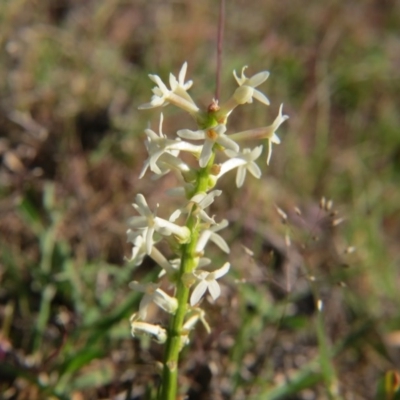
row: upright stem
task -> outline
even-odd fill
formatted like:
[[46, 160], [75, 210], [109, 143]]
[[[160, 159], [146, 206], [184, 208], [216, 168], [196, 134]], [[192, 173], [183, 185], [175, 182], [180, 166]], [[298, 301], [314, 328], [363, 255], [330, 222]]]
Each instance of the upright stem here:
[[[190, 288], [184, 283], [183, 277], [195, 269], [197, 255], [195, 251], [199, 235], [197, 218], [191, 210], [186, 225], [191, 233], [191, 238], [190, 242], [181, 246], [181, 263], [177, 285], [176, 298], [178, 301], [178, 307], [170, 323], [164, 358], [164, 362], [161, 392], [160, 390], [159, 400], [176, 400], [177, 396], [178, 368], [179, 354], [182, 347], [182, 329], [186, 313], [188, 308], [189, 292]], [[220, 0], [220, 5], [218, 27], [217, 50], [217, 62], [215, 99], [218, 100], [220, 96], [220, 82], [224, 25], [225, 15], [225, 0]], [[202, 192], [207, 192], [209, 183], [210, 171], [214, 161], [214, 152], [207, 166], [199, 170], [196, 185], [195, 195]]]
[[222, 60], [223, 38], [223, 33], [225, 21], [225, 0], [220, 0], [220, 4], [219, 17], [218, 26], [217, 49], [217, 62], [216, 81], [216, 85], [215, 100], [219, 100], [220, 96], [220, 81]]
[[[196, 267], [196, 249], [199, 233], [197, 216], [193, 215], [193, 210], [189, 215], [186, 225], [189, 229], [191, 233], [191, 238], [190, 242], [181, 246], [182, 255], [176, 294], [176, 298], [178, 302], [178, 307], [171, 320], [169, 329], [164, 358], [164, 363], [162, 381], [162, 386], [158, 400], [176, 400], [177, 396], [178, 367], [179, 355], [182, 346], [181, 339], [183, 334], [182, 329], [185, 317], [188, 307], [189, 293], [190, 287], [187, 286], [182, 278], [186, 274], [191, 273]], [[198, 175], [195, 194], [203, 192], [207, 192], [209, 183], [210, 169], [214, 161], [214, 153], [207, 166], [199, 170]]]

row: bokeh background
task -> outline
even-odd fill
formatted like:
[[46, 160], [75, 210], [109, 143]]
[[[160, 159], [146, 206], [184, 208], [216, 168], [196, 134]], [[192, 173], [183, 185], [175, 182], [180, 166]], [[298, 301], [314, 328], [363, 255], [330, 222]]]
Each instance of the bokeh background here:
[[[224, 193], [213, 206], [218, 219], [229, 218], [232, 227], [222, 234], [231, 246], [232, 271], [223, 281], [223, 294], [214, 305], [205, 301], [211, 336], [199, 325], [182, 357], [180, 387], [189, 399], [384, 399], [395, 391], [400, 361], [400, 296], [399, 292], [400, 228], [400, 3], [394, 0], [341, 1], [259, 0], [251, 1], [227, 0], [223, 54], [221, 100], [228, 99], [236, 85], [231, 72], [248, 65], [247, 75], [268, 69], [272, 75], [260, 89], [272, 100], [269, 109], [259, 103], [240, 107], [229, 120], [229, 132], [271, 124], [282, 102], [290, 119], [278, 130], [282, 143], [275, 146], [270, 167], [260, 160], [263, 176], [259, 181], [250, 176], [240, 191], [234, 186], [234, 173], [220, 180]], [[151, 399], [159, 380], [155, 362], [162, 360], [162, 346], [130, 337], [129, 317], [137, 308], [141, 295], [128, 289], [130, 280], [150, 280], [159, 270], [148, 259], [137, 269], [124, 260], [132, 252], [126, 241], [126, 219], [135, 213], [131, 205], [137, 193], [144, 193], [151, 204], [161, 203], [166, 216], [176, 205], [164, 193], [177, 182], [171, 175], [157, 182], [137, 179], [146, 155], [143, 130], [150, 124], [157, 129], [160, 110], [138, 112], [137, 106], [149, 101], [153, 84], [146, 75], [154, 72], [166, 80], [170, 71], [177, 74], [184, 60], [189, 62], [188, 78], [195, 80], [191, 95], [205, 108], [215, 95], [216, 45], [219, 5], [217, 1], [87, 0], [2, 0], [0, 4], [0, 399]], [[164, 133], [174, 133], [178, 128], [194, 128], [192, 120], [170, 106], [165, 109]], [[211, 247], [211, 255], [219, 266], [224, 262], [224, 256]]]

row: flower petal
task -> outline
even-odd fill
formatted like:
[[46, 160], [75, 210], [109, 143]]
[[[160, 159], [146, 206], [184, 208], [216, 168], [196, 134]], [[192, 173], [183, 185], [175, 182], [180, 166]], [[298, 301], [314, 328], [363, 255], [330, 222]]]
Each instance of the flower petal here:
[[198, 253], [202, 252], [204, 249], [211, 236], [212, 232], [209, 230], [205, 230], [207, 231], [202, 232], [198, 240], [195, 251]]
[[208, 285], [208, 284], [205, 280], [201, 280], [196, 286], [192, 293], [190, 298], [190, 302], [191, 306], [193, 306], [199, 302], [203, 296], [207, 289]]
[[213, 299], [214, 300], [215, 300], [220, 296], [221, 292], [221, 290], [219, 284], [214, 280], [208, 282], [208, 290]]
[[155, 304], [156, 304], [165, 311], [171, 314], [174, 314], [178, 306], [178, 303], [176, 298], [171, 297], [164, 292], [160, 289], [157, 289], [153, 296], [153, 300]]
[[263, 71], [261, 72], [260, 72], [248, 79], [247, 83], [246, 84], [253, 87], [256, 87], [260, 85], [267, 80], [270, 74], [268, 71]]
[[253, 94], [253, 98], [257, 99], [257, 100], [266, 105], [270, 105], [270, 102], [268, 98], [261, 92], [257, 90], [254, 90]]
[[137, 194], [136, 199], [136, 204], [133, 205], [138, 212], [143, 216], [150, 217], [152, 214], [144, 197], [142, 194]]
[[211, 241], [217, 245], [220, 249], [229, 254], [230, 253], [230, 249], [228, 245], [224, 239], [219, 235], [215, 233], [212, 233], [210, 239]]
[[184, 82], [187, 70], [187, 62], [184, 62], [179, 73], [178, 78], [179, 83], [180, 83], [183, 87], [185, 83]]
[[223, 147], [227, 148], [236, 152], [238, 152], [240, 149], [239, 145], [228, 137], [229, 136], [222, 135], [216, 140], [218, 144], [222, 145]]
[[226, 262], [221, 268], [213, 272], [214, 278], [217, 279], [218, 279], [223, 276], [229, 271], [230, 267], [230, 263], [228, 262]]
[[185, 139], [194, 140], [200, 140], [205, 138], [205, 134], [203, 130], [195, 131], [194, 131], [187, 129], [177, 130], [177, 135]]
[[246, 169], [244, 166], [240, 166], [237, 170], [236, 180], [236, 184], [238, 188], [242, 187], [245, 179], [246, 173]]
[[247, 165], [247, 169], [255, 178], [259, 179], [261, 177], [262, 173], [259, 167], [256, 163], [253, 162]]
[[150, 255], [153, 244], [153, 239], [154, 231], [155, 231], [153, 227], [149, 227], [146, 234], [146, 251], [148, 255], [149, 253]]
[[148, 225], [147, 218], [144, 216], [133, 216], [135, 217], [130, 217], [127, 222], [130, 227], [131, 228], [135, 229], [136, 228], [146, 228]]
[[200, 153], [199, 163], [200, 167], [205, 168], [212, 155], [212, 150], [214, 143], [214, 142], [207, 140], [204, 143], [201, 154]]
[[240, 158], [231, 158], [223, 163], [221, 166], [220, 173], [219, 171], [218, 178], [219, 178], [231, 170], [242, 165], [246, 164], [246, 162], [244, 159]]

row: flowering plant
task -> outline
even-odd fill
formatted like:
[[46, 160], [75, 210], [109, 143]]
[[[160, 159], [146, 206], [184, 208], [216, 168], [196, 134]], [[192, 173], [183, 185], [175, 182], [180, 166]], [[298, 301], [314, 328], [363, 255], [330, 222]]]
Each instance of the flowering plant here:
[[[269, 164], [272, 152], [272, 145], [281, 143], [275, 132], [288, 117], [282, 114], [282, 104], [276, 118], [270, 126], [247, 130], [242, 132], [227, 134], [227, 118], [237, 106], [257, 100], [269, 106], [269, 99], [256, 88], [268, 79], [269, 73], [264, 71], [249, 78], [245, 76], [245, 66], [239, 77], [234, 71], [234, 76], [239, 86], [225, 103], [220, 105], [214, 99], [206, 111], [201, 111], [188, 92], [193, 82], [184, 80], [188, 63], [184, 63], [177, 78], [170, 73], [168, 88], [158, 75], [148, 75], [156, 84], [150, 102], [138, 107], [144, 109], [160, 107], [172, 104], [188, 112], [195, 120], [199, 129], [195, 131], [184, 129], [179, 130], [175, 139], [162, 133], [163, 114], [160, 115], [159, 134], [150, 129], [145, 129], [148, 156], [140, 173], [141, 179], [149, 169], [157, 176], [162, 176], [173, 170], [180, 176], [184, 185], [171, 191], [183, 197], [183, 206], [166, 219], [157, 216], [158, 207], [152, 212], [143, 194], [138, 194], [133, 206], [139, 215], [129, 219], [128, 239], [133, 245], [131, 261], [139, 266], [147, 254], [163, 269], [159, 276], [166, 275], [173, 288], [171, 296], [160, 288], [160, 283], [141, 284], [135, 281], [130, 284], [131, 289], [144, 293], [137, 312], [131, 318], [132, 335], [148, 334], [160, 343], [166, 343], [160, 399], [176, 399], [178, 371], [178, 360], [180, 351], [189, 341], [190, 332], [199, 320], [209, 332], [204, 311], [199, 306], [207, 290], [214, 301], [220, 296], [221, 290], [218, 282], [230, 269], [229, 262], [212, 270], [202, 268], [212, 262], [203, 256], [208, 242], [213, 242], [224, 252], [229, 253], [229, 246], [217, 232], [229, 225], [225, 219], [219, 222], [207, 213], [207, 209], [222, 191], [214, 189], [219, 178], [232, 169], [237, 169], [236, 184], [239, 188], [243, 185], [247, 171], [256, 178], [260, 178], [261, 170], [255, 162], [261, 155], [263, 146], [241, 149], [239, 143], [245, 140], [256, 139], [266, 140], [268, 149], [267, 160]], [[172, 316], [168, 328], [146, 322], [148, 305], [153, 302]], [[156, 247], [161, 239], [167, 239], [178, 259], [168, 260]], [[179, 157], [181, 152], [189, 152], [198, 162], [198, 166], [193, 167]], [[228, 159], [221, 164], [215, 162], [216, 153], [223, 153]]]

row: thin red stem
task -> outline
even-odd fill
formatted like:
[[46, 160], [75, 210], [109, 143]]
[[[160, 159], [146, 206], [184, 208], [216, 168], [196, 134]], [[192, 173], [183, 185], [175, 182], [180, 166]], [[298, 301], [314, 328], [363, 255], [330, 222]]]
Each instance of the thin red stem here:
[[225, 0], [220, 0], [220, 5], [218, 25], [217, 48], [217, 62], [216, 81], [216, 85], [215, 100], [219, 100], [220, 94], [220, 85], [221, 67], [222, 61], [223, 39], [223, 34], [225, 22]]

